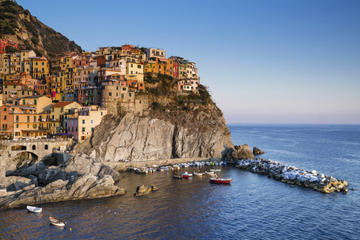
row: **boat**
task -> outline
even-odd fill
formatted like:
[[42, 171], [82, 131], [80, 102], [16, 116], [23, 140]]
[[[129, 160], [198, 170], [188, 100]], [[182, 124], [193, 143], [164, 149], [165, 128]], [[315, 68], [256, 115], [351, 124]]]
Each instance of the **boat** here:
[[210, 171], [206, 171], [205, 174], [211, 176], [211, 177], [215, 177], [216, 175], [214, 172]]
[[232, 180], [231, 178], [226, 179], [222, 178], [210, 178], [210, 183], [221, 184], [230, 184]]
[[27, 210], [30, 212], [37, 213], [41, 213], [42, 212], [42, 208], [31, 206], [27, 206]]
[[210, 169], [210, 172], [221, 172], [221, 169]]
[[195, 172], [194, 172], [193, 175], [196, 176], [201, 176], [205, 173]]
[[182, 174], [183, 178], [188, 179], [188, 178], [193, 176], [193, 174], [186, 172], [185, 172]]
[[180, 175], [175, 175], [174, 173], [173, 178], [178, 179], [182, 179], [182, 176]]
[[62, 227], [66, 226], [65, 225], [65, 222], [63, 222], [55, 218], [50, 216], [49, 219], [51, 224], [55, 226]]

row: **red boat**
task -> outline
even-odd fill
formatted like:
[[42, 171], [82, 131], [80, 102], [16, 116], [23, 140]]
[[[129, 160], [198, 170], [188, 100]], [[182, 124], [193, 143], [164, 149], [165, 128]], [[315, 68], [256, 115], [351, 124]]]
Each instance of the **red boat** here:
[[227, 179], [219, 178], [210, 178], [210, 183], [221, 184], [230, 184], [232, 180], [231, 178]]

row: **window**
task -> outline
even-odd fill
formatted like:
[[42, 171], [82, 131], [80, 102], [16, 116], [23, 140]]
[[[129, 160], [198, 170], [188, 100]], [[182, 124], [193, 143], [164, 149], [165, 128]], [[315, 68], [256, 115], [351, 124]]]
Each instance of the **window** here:
[[45, 150], [48, 150], [48, 146], [47, 143], [44, 147]]
[[16, 128], [19, 128], [19, 124], [16, 124]]
[[7, 116], [5, 114], [4, 119], [5, 120], [7, 120]]
[[85, 120], [82, 120], [82, 123], [85, 124]]
[[34, 122], [36, 122], [36, 116], [32, 117], [34, 118]]
[[85, 132], [85, 127], [83, 127], [82, 130], [82, 132]]
[[35, 98], [34, 100], [34, 105], [38, 104], [37, 103], [37, 100]]
[[36, 150], [36, 145], [32, 145], [32, 150]]
[[16, 122], [19, 122], [19, 116], [16, 116]]
[[112, 96], [112, 94], [113, 93], [109, 92], [109, 96]]
[[27, 116], [27, 122], [30, 122], [30, 116]]

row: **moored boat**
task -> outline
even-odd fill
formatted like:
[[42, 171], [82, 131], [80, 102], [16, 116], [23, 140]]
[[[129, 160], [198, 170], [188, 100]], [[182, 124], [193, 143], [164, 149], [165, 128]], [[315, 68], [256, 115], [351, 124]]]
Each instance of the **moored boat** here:
[[173, 177], [173, 178], [178, 179], [182, 179], [182, 177], [183, 176], [174, 174]]
[[215, 177], [216, 175], [214, 172], [210, 171], [206, 171], [205, 174], [211, 177]]
[[232, 180], [231, 178], [226, 179], [222, 178], [210, 178], [210, 183], [221, 184], [230, 184]]
[[210, 172], [221, 172], [221, 169], [210, 169]]
[[205, 173], [195, 172], [194, 172], [193, 175], [196, 176], [201, 176]]
[[186, 172], [185, 171], [182, 175], [184, 179], [188, 179], [188, 178], [193, 176], [193, 174]]
[[27, 210], [30, 212], [37, 213], [41, 213], [42, 212], [42, 208], [31, 206], [27, 206]]
[[62, 227], [66, 226], [65, 225], [65, 222], [63, 222], [55, 218], [50, 216], [49, 219], [51, 224], [55, 226]]

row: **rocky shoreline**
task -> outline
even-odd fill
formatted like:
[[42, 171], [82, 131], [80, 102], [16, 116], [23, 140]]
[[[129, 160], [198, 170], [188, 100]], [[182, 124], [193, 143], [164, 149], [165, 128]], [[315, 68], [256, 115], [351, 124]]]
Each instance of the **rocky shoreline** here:
[[[85, 154], [78, 154], [71, 158], [65, 162], [59, 163], [53, 158], [44, 159], [37, 163], [21, 169], [9, 170], [6, 173], [5, 183], [7, 191], [0, 192], [0, 209], [19, 207], [30, 204], [34, 205], [52, 202], [110, 197], [123, 195], [127, 192], [121, 185], [120, 177], [121, 171], [125, 171], [125, 167], [149, 167], [149, 164], [158, 164], [159, 170], [164, 165], [171, 166], [175, 164], [190, 162], [196, 163], [214, 161], [216, 166], [217, 161], [226, 161], [237, 168], [260, 174], [266, 175], [274, 179], [290, 184], [310, 188], [323, 193], [342, 192], [348, 193], [348, 183], [344, 180], [339, 180], [333, 177], [326, 176], [314, 170], [310, 171], [282, 164], [272, 160], [256, 158], [247, 144], [230, 148], [223, 152], [223, 159], [185, 158], [151, 161], [135, 162], [126, 162], [122, 167], [105, 165], [102, 161], [91, 157]], [[262, 152], [259, 148], [256, 152]]]
[[347, 181], [343, 180], [339, 180], [331, 176], [326, 176], [314, 170], [309, 171], [291, 166], [284, 165], [276, 161], [266, 159], [258, 158], [253, 159], [241, 159], [237, 160], [236, 165], [237, 168], [247, 170], [254, 173], [263, 174], [269, 176], [269, 177], [292, 185], [296, 185], [301, 186], [307, 188], [311, 188], [322, 193], [343, 192], [348, 193], [348, 185]]
[[66, 162], [57, 166], [54, 162], [49, 162], [49, 159], [45, 159], [35, 164], [25, 168], [11, 171], [7, 171], [7, 176], [5, 179], [7, 191], [0, 192], [0, 208], [11, 208], [18, 207], [30, 204], [34, 205], [52, 202], [56, 202], [72, 200], [89, 199], [100, 198], [123, 195], [126, 191], [120, 185], [120, 174], [116, 171], [100, 162], [94, 159], [84, 155], [77, 155]]

